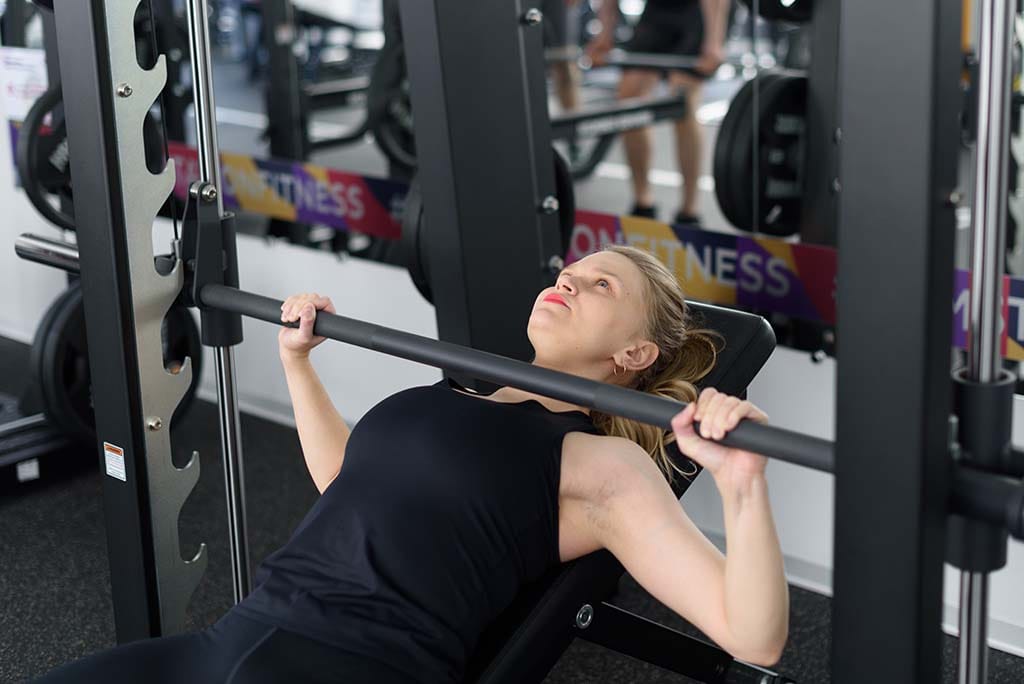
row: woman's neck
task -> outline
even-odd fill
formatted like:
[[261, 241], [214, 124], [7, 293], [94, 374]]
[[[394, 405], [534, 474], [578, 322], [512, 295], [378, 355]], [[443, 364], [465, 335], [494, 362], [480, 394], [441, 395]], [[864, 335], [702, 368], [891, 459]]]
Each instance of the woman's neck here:
[[[506, 386], [495, 391], [491, 396], [494, 400], [506, 402], [516, 402], [534, 399], [553, 411], [578, 410], [590, 415], [589, 407], [581, 406], [512, 387]], [[566, 364], [548, 361], [538, 358], [534, 358], [532, 365], [597, 381], [604, 382], [610, 381], [605, 374], [595, 368], [584, 368], [570, 367]]]

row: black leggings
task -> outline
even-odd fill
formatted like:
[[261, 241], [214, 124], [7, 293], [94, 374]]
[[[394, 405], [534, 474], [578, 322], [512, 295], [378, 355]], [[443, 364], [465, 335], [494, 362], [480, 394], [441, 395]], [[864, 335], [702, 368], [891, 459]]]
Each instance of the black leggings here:
[[266, 684], [279, 682], [321, 684], [414, 684], [412, 680], [382, 664], [278, 628], [258, 622], [230, 611], [215, 624], [199, 632], [138, 641], [111, 648], [57, 668], [35, 681], [41, 684], [96, 682], [111, 684]]

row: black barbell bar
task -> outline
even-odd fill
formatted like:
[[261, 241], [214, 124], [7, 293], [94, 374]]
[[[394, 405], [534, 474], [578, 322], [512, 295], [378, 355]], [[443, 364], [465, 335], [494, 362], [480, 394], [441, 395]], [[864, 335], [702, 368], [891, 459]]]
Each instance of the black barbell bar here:
[[[499, 355], [319, 311], [315, 320], [314, 333], [320, 336], [450, 371], [462, 372], [484, 381], [511, 386], [552, 398], [670, 430], [672, 418], [684, 408], [685, 404], [646, 393], [563, 373]], [[764, 453], [780, 460], [825, 472], [834, 472], [834, 446], [832, 442], [780, 428], [744, 421], [720, 441], [723, 445]], [[222, 285], [208, 284], [200, 292], [200, 305], [281, 325], [281, 301]]]

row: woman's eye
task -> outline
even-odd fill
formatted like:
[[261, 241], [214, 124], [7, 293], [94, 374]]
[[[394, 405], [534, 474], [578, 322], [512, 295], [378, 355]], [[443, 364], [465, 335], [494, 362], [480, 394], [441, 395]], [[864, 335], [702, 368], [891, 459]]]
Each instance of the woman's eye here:
[[598, 285], [608, 289], [610, 286], [607, 280], [603, 279], [601, 279], [597, 281]]

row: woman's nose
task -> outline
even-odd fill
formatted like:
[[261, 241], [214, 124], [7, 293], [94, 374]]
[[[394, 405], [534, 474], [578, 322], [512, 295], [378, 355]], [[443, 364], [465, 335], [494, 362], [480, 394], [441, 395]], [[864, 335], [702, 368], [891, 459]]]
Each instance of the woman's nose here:
[[573, 281], [568, 277], [563, 277], [558, 284], [557, 289], [567, 292], [574, 295], [576, 291], [576, 287]]

